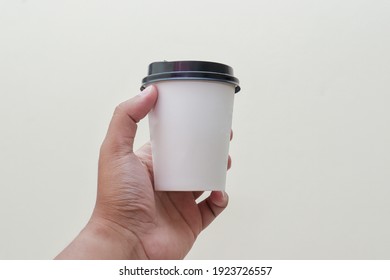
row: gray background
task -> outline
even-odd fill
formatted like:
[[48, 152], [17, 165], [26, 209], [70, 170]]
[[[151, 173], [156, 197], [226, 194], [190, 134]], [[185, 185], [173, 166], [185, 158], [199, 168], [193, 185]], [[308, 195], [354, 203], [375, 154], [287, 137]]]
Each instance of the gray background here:
[[[390, 148], [389, 143], [390, 5], [389, 1], [355, 1], [351, 0], [303, 1], [276, 0], [270, 1], [172, 1], [99, 1], [0, 0], [0, 259], [48, 259], [54, 257], [85, 225], [93, 209], [96, 189], [98, 151], [114, 108], [120, 102], [136, 94], [150, 62], [158, 60], [198, 59], [223, 62], [232, 66], [241, 81], [242, 91], [236, 95], [233, 126], [235, 137], [230, 147], [234, 165], [228, 176], [229, 208], [200, 237], [187, 257], [193, 259], [376, 259], [390, 258], [389, 187]], [[138, 129], [137, 147], [148, 140], [147, 121], [142, 121]]]

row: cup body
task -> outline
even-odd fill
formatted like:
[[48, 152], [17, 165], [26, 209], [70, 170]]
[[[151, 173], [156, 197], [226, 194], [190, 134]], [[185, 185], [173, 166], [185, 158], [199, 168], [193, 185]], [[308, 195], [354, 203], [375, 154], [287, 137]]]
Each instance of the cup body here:
[[234, 98], [236, 89], [233, 84], [218, 81], [202, 80], [167, 80], [153, 83], [158, 88], [158, 99], [155, 106], [149, 114], [149, 123], [153, 162], [155, 191], [190, 191], [225, 190], [228, 157]]

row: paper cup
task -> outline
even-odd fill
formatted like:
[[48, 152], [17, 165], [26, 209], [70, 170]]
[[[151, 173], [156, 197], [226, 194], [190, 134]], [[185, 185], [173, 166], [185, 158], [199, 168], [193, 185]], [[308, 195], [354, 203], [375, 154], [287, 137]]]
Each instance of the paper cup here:
[[158, 99], [155, 106], [149, 114], [149, 121], [152, 150], [154, 177], [154, 186], [156, 191], [190, 191], [225, 190], [228, 157], [234, 98], [235, 93], [239, 91], [238, 79], [234, 78], [232, 68], [221, 63], [194, 61], [183, 61], [165, 62], [156, 62], [149, 65], [149, 75], [143, 81], [142, 89], [151, 84], [155, 85], [158, 90]]

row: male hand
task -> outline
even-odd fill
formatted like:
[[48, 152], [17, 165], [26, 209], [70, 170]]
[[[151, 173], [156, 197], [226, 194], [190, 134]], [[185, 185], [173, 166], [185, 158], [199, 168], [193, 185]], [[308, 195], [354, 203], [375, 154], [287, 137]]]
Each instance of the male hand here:
[[[138, 122], [145, 117], [153, 107], [157, 99], [157, 89], [153, 86], [149, 86], [143, 92], [131, 99], [122, 103], [116, 108], [100, 151], [97, 200], [95, 208], [89, 223], [74, 241], [61, 253], [56, 258], [61, 259], [67, 258], [76, 259], [183, 259], [191, 248], [199, 234], [224, 210], [228, 203], [228, 195], [224, 192], [212, 192], [209, 197], [198, 203], [197, 200], [204, 192], [155, 192], [153, 186], [153, 169], [150, 143], [146, 144], [136, 152], [132, 150]], [[228, 169], [231, 162], [229, 156]]]

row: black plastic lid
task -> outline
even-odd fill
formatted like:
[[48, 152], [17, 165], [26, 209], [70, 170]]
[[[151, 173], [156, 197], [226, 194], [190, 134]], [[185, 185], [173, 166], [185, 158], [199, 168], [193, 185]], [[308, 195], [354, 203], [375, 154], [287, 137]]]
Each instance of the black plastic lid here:
[[239, 80], [233, 76], [233, 69], [229, 66], [221, 63], [202, 61], [163, 61], [161, 62], [154, 62], [149, 65], [148, 76], [143, 79], [141, 89], [142, 90], [148, 85], [157, 81], [176, 80], [210, 80], [230, 83], [234, 85], [236, 93], [240, 91]]

